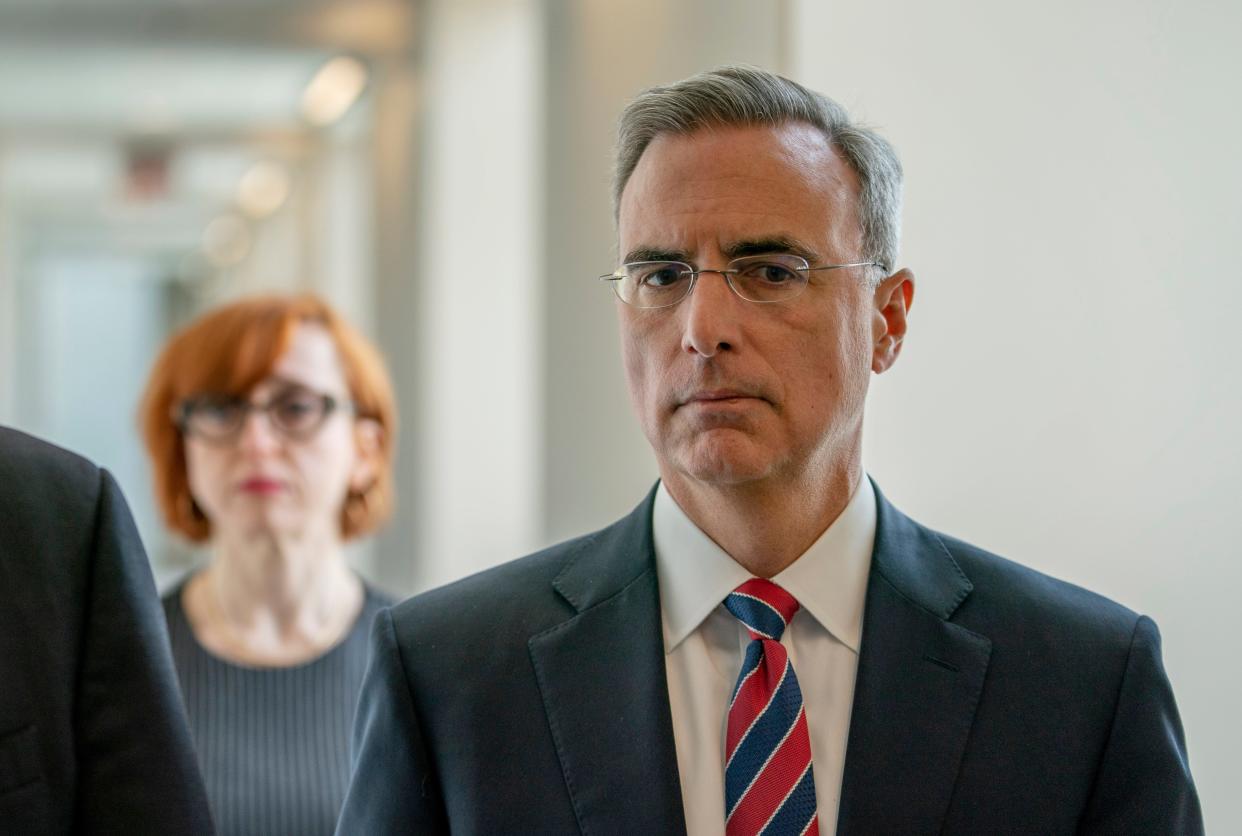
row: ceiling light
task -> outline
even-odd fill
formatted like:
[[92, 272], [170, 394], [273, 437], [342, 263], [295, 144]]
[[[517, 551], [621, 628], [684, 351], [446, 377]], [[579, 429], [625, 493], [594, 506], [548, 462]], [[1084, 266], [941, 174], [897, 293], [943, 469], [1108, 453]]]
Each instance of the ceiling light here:
[[314, 76], [302, 95], [301, 108], [303, 116], [314, 125], [326, 126], [338, 120], [358, 98], [367, 82], [367, 69], [359, 60], [346, 56], [339, 56], [327, 62]]
[[286, 168], [277, 162], [262, 161], [256, 163], [248, 169], [239, 182], [237, 193], [237, 201], [240, 208], [249, 216], [256, 219], [268, 216], [280, 208], [289, 196], [290, 188], [290, 177]]
[[251, 246], [251, 237], [245, 222], [233, 215], [224, 215], [210, 222], [204, 231], [202, 242], [203, 251], [211, 263], [220, 268], [236, 266], [242, 262], [249, 253]]

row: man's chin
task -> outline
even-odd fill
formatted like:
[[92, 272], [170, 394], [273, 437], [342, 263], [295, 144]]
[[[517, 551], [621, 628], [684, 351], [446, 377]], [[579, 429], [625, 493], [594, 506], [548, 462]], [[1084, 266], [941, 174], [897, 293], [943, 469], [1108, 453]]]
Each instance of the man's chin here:
[[721, 429], [701, 434], [687, 447], [677, 452], [675, 470], [696, 482], [724, 487], [738, 485], [759, 480], [768, 475], [772, 469], [772, 458], [769, 452], [758, 447], [750, 436], [740, 432]]

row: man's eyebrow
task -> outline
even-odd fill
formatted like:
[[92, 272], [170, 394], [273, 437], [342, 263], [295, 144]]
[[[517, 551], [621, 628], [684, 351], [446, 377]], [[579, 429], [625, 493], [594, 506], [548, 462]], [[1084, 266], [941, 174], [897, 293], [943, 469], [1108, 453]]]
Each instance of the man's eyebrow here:
[[622, 260], [622, 263], [629, 263], [651, 261], [671, 261], [688, 262], [690, 256], [683, 251], [675, 250], [667, 250], [650, 247], [640, 247], [630, 251]]
[[[728, 243], [724, 246], [723, 253], [730, 260], [745, 256], [775, 253], [788, 253], [802, 256], [809, 261], [817, 260], [813, 249], [791, 237], [778, 235], [752, 239], [746, 239]], [[638, 247], [628, 252], [621, 263], [629, 263], [651, 261], [674, 261], [692, 263], [692, 256], [683, 250], [667, 249], [652, 247]]]
[[731, 259], [745, 256], [775, 253], [787, 253], [801, 256], [809, 261], [814, 261], [816, 257], [814, 250], [794, 238], [785, 236], [773, 236], [755, 239], [748, 239], [727, 243], [723, 249], [724, 254]]

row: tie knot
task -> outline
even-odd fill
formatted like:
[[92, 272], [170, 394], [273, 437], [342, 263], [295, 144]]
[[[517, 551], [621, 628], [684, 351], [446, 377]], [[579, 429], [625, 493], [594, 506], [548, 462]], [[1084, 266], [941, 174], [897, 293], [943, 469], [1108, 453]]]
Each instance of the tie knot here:
[[753, 578], [741, 585], [726, 597], [724, 603], [727, 609], [744, 624], [754, 639], [766, 638], [779, 641], [790, 620], [799, 608], [797, 600], [785, 590], [769, 580]]

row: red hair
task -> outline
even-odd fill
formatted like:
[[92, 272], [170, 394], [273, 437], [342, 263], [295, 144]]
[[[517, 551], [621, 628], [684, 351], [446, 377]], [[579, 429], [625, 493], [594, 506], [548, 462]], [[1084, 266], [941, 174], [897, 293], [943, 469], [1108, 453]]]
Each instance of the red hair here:
[[381, 429], [376, 477], [367, 489], [349, 493], [341, 510], [340, 530], [346, 540], [375, 530], [390, 514], [393, 500], [392, 463], [397, 426], [396, 405], [389, 376], [379, 351], [348, 324], [323, 300], [313, 294], [252, 296], [207, 312], [174, 335], [162, 350], [153, 367], [138, 411], [141, 433], [153, 465], [156, 498], [166, 524], [196, 543], [211, 538], [210, 522], [190, 496], [183, 437], [174, 419], [174, 409], [187, 397], [204, 393], [243, 396], [272, 372], [275, 365], [287, 349], [297, 324], [306, 323], [321, 325], [329, 333], [337, 349], [357, 416], [375, 421]]

